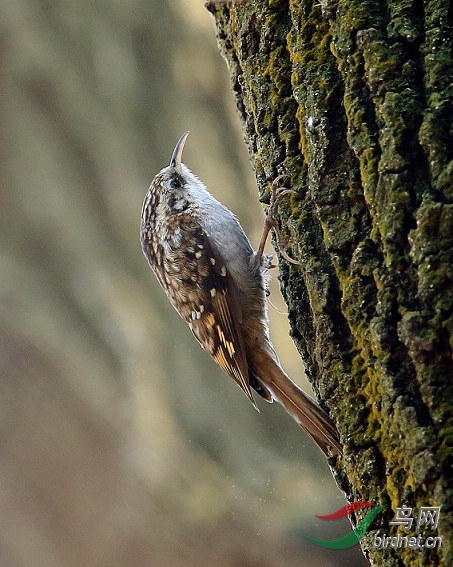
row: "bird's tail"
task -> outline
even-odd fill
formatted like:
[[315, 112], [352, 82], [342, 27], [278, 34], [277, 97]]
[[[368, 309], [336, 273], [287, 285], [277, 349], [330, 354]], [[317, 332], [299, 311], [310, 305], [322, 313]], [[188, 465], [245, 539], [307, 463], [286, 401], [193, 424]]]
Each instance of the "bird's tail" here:
[[268, 401], [277, 400], [291, 416], [312, 438], [327, 456], [332, 452], [342, 453], [342, 449], [335, 424], [319, 405], [288, 377], [279, 365], [269, 355], [265, 363], [266, 372], [264, 377], [261, 371], [257, 377], [263, 388], [271, 394], [272, 399], [260, 392]]

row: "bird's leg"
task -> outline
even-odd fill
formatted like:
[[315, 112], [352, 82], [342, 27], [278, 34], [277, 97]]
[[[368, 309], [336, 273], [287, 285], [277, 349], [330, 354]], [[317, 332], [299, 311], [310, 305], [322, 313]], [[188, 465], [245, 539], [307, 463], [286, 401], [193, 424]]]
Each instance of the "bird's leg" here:
[[[299, 264], [286, 253], [286, 245], [283, 241], [275, 218], [275, 214], [279, 203], [282, 197], [289, 194], [296, 194], [296, 191], [280, 187], [278, 185], [283, 176], [279, 176], [272, 182], [271, 187], [270, 204], [266, 216], [263, 232], [257, 252], [257, 258], [262, 258], [268, 235], [271, 229], [274, 228], [276, 235], [278, 247], [282, 256], [289, 262], [293, 264]], [[268, 257], [267, 260], [267, 267], [269, 268], [274, 267]]]

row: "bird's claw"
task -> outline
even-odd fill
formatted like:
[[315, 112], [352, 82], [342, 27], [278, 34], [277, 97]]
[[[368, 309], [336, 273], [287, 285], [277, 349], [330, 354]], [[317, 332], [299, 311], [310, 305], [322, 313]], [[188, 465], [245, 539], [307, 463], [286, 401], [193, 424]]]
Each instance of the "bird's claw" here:
[[270, 196], [270, 202], [265, 221], [263, 233], [258, 251], [259, 255], [263, 256], [264, 247], [269, 233], [272, 227], [275, 231], [279, 250], [284, 259], [293, 264], [298, 264], [299, 262], [291, 258], [286, 251], [286, 245], [283, 240], [280, 233], [275, 216], [279, 202], [285, 196], [289, 194], [298, 194], [294, 190], [278, 186], [281, 180], [286, 175], [280, 175], [271, 183]]

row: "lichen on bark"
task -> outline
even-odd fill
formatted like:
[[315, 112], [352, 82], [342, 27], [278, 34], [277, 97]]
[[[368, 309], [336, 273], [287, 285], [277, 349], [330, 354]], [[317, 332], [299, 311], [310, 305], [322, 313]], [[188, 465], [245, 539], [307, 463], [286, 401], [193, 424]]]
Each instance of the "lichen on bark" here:
[[363, 549], [375, 565], [452, 564], [453, 368], [453, 129], [453, 37], [451, 9], [447, 1], [365, 1], [361, 0], [271, 1], [208, 2], [216, 22], [219, 47], [226, 60], [263, 203], [267, 201], [269, 183], [280, 173], [287, 175], [286, 183], [298, 193], [280, 208], [280, 222], [291, 255], [300, 261], [297, 267], [280, 261], [281, 288], [288, 305], [292, 334], [318, 396], [336, 420], [345, 445], [344, 457], [333, 463], [337, 480], [350, 500], [369, 500], [387, 505], [387, 510], [372, 527], [388, 532], [395, 508], [404, 504], [414, 507], [443, 505], [437, 533], [443, 537], [442, 549], [373, 549], [371, 531], [362, 541]]

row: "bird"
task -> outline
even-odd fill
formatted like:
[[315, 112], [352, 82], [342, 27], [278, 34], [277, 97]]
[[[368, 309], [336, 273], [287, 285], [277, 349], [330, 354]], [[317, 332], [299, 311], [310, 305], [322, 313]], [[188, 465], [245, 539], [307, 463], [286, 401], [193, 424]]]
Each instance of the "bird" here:
[[277, 188], [277, 183], [272, 183], [272, 196], [259, 249], [255, 252], [235, 215], [209, 193], [205, 185], [182, 161], [182, 154], [189, 132], [185, 132], [178, 141], [171, 156], [170, 164], [155, 176], [144, 199], [141, 216], [140, 237], [143, 253], [173, 307], [186, 322], [203, 349], [207, 351], [215, 361], [239, 386], [258, 411], [255, 393], [269, 402], [277, 401], [308, 434], [326, 455], [341, 454], [342, 448], [335, 423], [320, 406], [285, 373], [270, 339], [267, 309], [267, 280], [272, 256], [264, 255], [264, 247], [269, 230], [276, 227], [274, 215], [279, 199], [292, 190]]

